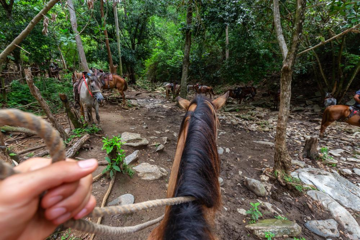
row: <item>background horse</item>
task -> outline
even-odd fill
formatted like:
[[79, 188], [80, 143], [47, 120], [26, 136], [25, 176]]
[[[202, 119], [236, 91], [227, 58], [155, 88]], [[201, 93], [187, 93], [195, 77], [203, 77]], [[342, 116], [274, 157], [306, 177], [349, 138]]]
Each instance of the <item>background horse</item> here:
[[320, 138], [324, 138], [324, 133], [326, 129], [329, 125], [335, 121], [341, 120], [346, 122], [351, 125], [360, 126], [360, 117], [355, 110], [354, 114], [351, 117], [350, 115], [352, 112], [351, 107], [352, 109], [352, 107], [344, 105], [333, 105], [326, 108], [323, 114], [321, 126], [320, 131]]
[[242, 100], [243, 99], [249, 97], [253, 100], [257, 92], [255, 87], [236, 87], [236, 88], [228, 90], [229, 92], [229, 96], [235, 99], [238, 99], [238, 103], [241, 104]]
[[79, 89], [80, 97], [80, 108], [82, 116], [84, 117], [86, 122], [90, 124], [93, 124], [92, 109], [93, 107], [95, 109], [96, 117], [98, 123], [100, 124], [99, 107], [99, 102], [100, 102], [105, 99], [104, 98], [101, 93], [101, 87], [99, 82], [96, 76], [95, 75], [91, 75], [87, 77], [89, 78], [83, 78], [81, 83], [80, 84], [80, 91]]
[[210, 98], [215, 95], [213, 91], [213, 89], [214, 88], [203, 85], [195, 84], [197, 85], [193, 85], [193, 88], [196, 94], [199, 94], [204, 93], [206, 97], [207, 92], [209, 94]]
[[171, 91], [173, 95], [173, 99], [174, 99], [179, 95], [180, 89], [180, 84], [172, 83], [165, 83], [164, 85], [166, 92], [166, 99], [169, 100], [170, 93]]
[[128, 87], [128, 85], [125, 79], [115, 74], [107, 73], [106, 73], [101, 70], [96, 69], [92, 69], [94, 73], [99, 79], [102, 85], [102, 89], [111, 89], [116, 88], [121, 95], [123, 100], [122, 103], [124, 106], [126, 103], [126, 101], [124, 91], [126, 91]]
[[221, 205], [221, 194], [218, 179], [220, 171], [220, 161], [218, 155], [216, 142], [218, 121], [215, 110], [219, 109], [225, 104], [229, 94], [227, 93], [211, 102], [205, 98], [200, 96], [196, 97], [191, 103], [187, 100], [177, 97], [178, 101], [181, 107], [188, 110], [181, 124], [175, 157], [171, 172], [167, 194], [167, 197], [191, 196], [195, 198], [194, 201], [173, 206], [168, 206], [165, 212], [165, 216], [160, 225], [151, 232], [148, 240], [161, 240], [165, 239], [170, 240], [196, 239], [209, 240], [216, 239], [212, 232], [214, 224], [215, 213]]

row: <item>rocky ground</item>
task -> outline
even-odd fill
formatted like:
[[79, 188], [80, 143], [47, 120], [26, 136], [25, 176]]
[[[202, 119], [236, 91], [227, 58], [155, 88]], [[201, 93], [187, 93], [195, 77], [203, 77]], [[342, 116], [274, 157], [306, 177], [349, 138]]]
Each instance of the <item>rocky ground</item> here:
[[[223, 206], [216, 219], [217, 233], [220, 239], [255, 239], [273, 233], [277, 239], [360, 239], [360, 169], [360, 148], [356, 141], [359, 128], [336, 122], [327, 129], [327, 137], [319, 142], [319, 148], [323, 153], [321, 158], [316, 162], [301, 157], [306, 138], [318, 135], [321, 118], [321, 108], [316, 104], [319, 100], [318, 96], [310, 98], [299, 95], [295, 97], [289, 124], [287, 141], [293, 164], [293, 176], [301, 180], [290, 178], [289, 181], [301, 181], [307, 185], [296, 190], [290, 190], [280, 185], [270, 173], [273, 162], [275, 129], [277, 120], [277, 111], [270, 110], [272, 103], [268, 97], [262, 97], [260, 92], [255, 100], [238, 105], [232, 99], [218, 115], [221, 124], [218, 139], [218, 149], [221, 160], [221, 186]], [[112, 204], [119, 204], [129, 201], [139, 202], [166, 197], [166, 188], [176, 147], [177, 135], [184, 112], [172, 102], [165, 99], [163, 91], [159, 90], [155, 92], [148, 92], [141, 90], [131, 90], [127, 92], [128, 110], [123, 109], [117, 104], [108, 104], [101, 108], [100, 114], [102, 121], [103, 136], [121, 135], [128, 138], [134, 137], [138, 139], [130, 142], [141, 142], [140, 146], [124, 146], [127, 156], [134, 153], [134, 161], [130, 164], [136, 172], [133, 178], [119, 173], [108, 201]], [[105, 217], [102, 223], [113, 226], [132, 226], [159, 217], [164, 213], [164, 208], [156, 208], [150, 210], [124, 216]], [[94, 157], [102, 161], [106, 155], [102, 147], [102, 138], [94, 135], [83, 150], [79, 152], [78, 159]], [[93, 194], [96, 196], [99, 206], [111, 180], [105, 177], [93, 184]], [[258, 223], [250, 225], [252, 218], [245, 212], [251, 208], [251, 204], [260, 203], [258, 208], [262, 215]], [[11, 142], [15, 151], [19, 148], [25, 149], [42, 142], [37, 138], [27, 138], [25, 142]], [[135, 234], [125, 235], [122, 239], [146, 239], [153, 226]], [[67, 230], [61, 239], [69, 239], [72, 235], [82, 239], [88, 239], [90, 235]], [[97, 235], [94, 239], [119, 239], [110, 237]], [[101, 166], [93, 175], [100, 173], [106, 166]], [[66, 118], [62, 120], [66, 126]]]

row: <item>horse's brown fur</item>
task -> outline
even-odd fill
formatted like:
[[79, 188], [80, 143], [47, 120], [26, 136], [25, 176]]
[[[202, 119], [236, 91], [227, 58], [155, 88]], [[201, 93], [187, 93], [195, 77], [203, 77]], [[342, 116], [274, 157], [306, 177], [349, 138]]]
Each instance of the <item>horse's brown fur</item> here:
[[[195, 216], [203, 219], [201, 222], [205, 221], [207, 227], [200, 229], [191, 229], [193, 235], [197, 230], [202, 238], [197, 239], [216, 239], [211, 230], [214, 225], [214, 221], [215, 213], [221, 205], [220, 188], [218, 181], [218, 177], [220, 169], [220, 163], [216, 149], [217, 121], [215, 110], [221, 108], [225, 103], [228, 96], [228, 92], [211, 103], [202, 97], [198, 97], [195, 101], [191, 102], [184, 99], [179, 98], [179, 104], [188, 111], [182, 123], [180, 131], [173, 165], [168, 186], [167, 197], [190, 195], [194, 194], [192, 188], [200, 187], [194, 181], [191, 182], [191, 186], [187, 186], [192, 179], [186, 179], [186, 177], [196, 179], [205, 176], [211, 176], [200, 188], [216, 189], [212, 194], [212, 199], [208, 199], [204, 200], [202, 195], [189, 205], [166, 207], [165, 216], [159, 226], [153, 230], [148, 238], [150, 240], [168, 239], [169, 232], [179, 239], [183, 239], [184, 234], [190, 234], [187, 229], [176, 228], [179, 223], [182, 227], [187, 224], [197, 224], [195, 220], [189, 217], [191, 223], [183, 222], [184, 218], [173, 219], [187, 211], [193, 207], [201, 207], [201, 213]], [[193, 167], [190, 166], [195, 163], [199, 168], [196, 174], [192, 174]], [[171, 211], [175, 208], [180, 214], [175, 214]], [[185, 186], [191, 192], [183, 192]], [[200, 124], [198, 118], [201, 118], [204, 124]], [[194, 140], [199, 146], [193, 146]], [[207, 136], [199, 135], [199, 131]], [[212, 126], [212, 130], [208, 129], [208, 126]], [[205, 162], [199, 161], [202, 157]], [[205, 179], [197, 179], [201, 182]], [[204, 125], [211, 124], [204, 128]], [[198, 138], [202, 136], [204, 140]], [[206, 139], [210, 142], [205, 143]], [[199, 226], [204, 226], [199, 223]], [[189, 239], [195, 239], [190, 237]]]
[[193, 88], [196, 94], [199, 94], [204, 93], [205, 95], [205, 97], [208, 93], [210, 97], [211, 100], [212, 96], [215, 96], [215, 93], [213, 92], [213, 88], [208, 86], [196, 84], [197, 85], [193, 85]]
[[[128, 87], [128, 85], [125, 79], [115, 74], [112, 74], [112, 80], [106, 80], [105, 84], [101, 87], [104, 89], [109, 89], [116, 88], [122, 96], [123, 102], [122, 104], [125, 105], [126, 103], [125, 95], [124, 91], [126, 91]], [[105, 76], [107, 76], [103, 74], [98, 76], [101, 81]]]
[[323, 114], [321, 126], [320, 131], [320, 138], [322, 138], [326, 129], [329, 125], [335, 121], [342, 120], [346, 120], [344, 121], [351, 125], [360, 126], [360, 117], [359, 115], [355, 115], [348, 119], [346, 119], [350, 114], [351, 113], [350, 108], [349, 106], [343, 105], [333, 105], [326, 108]]

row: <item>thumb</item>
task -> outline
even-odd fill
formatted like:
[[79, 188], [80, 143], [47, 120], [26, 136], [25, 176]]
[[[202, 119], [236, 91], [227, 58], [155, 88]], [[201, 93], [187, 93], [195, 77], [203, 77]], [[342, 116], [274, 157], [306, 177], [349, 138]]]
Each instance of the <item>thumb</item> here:
[[97, 168], [97, 160], [93, 159], [88, 160], [75, 162], [61, 161], [42, 168], [34, 171], [14, 175], [2, 181], [8, 188], [9, 194], [31, 197], [33, 198], [39, 195], [45, 191], [60, 185], [66, 183], [77, 181], [91, 173]]

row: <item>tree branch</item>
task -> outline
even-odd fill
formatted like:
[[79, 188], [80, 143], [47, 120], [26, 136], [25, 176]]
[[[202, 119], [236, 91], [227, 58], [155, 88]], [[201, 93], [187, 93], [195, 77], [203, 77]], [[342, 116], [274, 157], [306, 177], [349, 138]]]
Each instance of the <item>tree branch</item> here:
[[277, 37], [279, 45], [283, 58], [284, 61], [288, 53], [288, 50], [283, 33], [281, 24], [280, 15], [279, 4], [279, 0], [273, 0], [273, 5], [274, 21], [276, 32]]
[[[301, 52], [297, 54], [299, 55], [297, 56], [299, 56], [318, 47], [323, 45], [343, 35], [353, 31], [354, 30], [359, 27], [360, 27], [360, 24], [358, 24], [354, 26], [336, 35], [332, 37], [327, 40], [320, 43]], [[273, 1], [278, 1], [276, 0], [275, 0]]]

